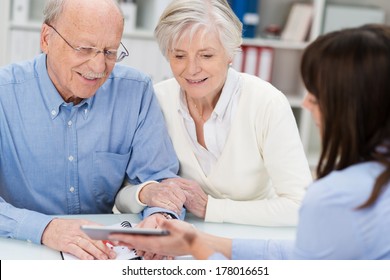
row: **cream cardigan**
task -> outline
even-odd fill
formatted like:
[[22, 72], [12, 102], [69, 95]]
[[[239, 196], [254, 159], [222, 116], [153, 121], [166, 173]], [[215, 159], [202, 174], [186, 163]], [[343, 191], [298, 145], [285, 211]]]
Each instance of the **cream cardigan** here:
[[285, 96], [270, 84], [256, 77], [241, 73], [243, 83], [241, 95], [234, 120], [227, 140], [221, 156], [209, 176], [205, 176], [191, 148], [190, 139], [179, 112], [180, 88], [175, 79], [166, 80], [155, 85], [156, 94], [162, 109], [174, 147], [180, 162], [180, 176], [197, 181], [208, 195], [208, 200], [205, 221], [212, 222], [225, 222], [266, 226], [283, 226], [296, 225], [298, 218], [298, 210], [306, 187], [311, 181], [311, 175], [303, 149], [294, 117], [290, 106]]

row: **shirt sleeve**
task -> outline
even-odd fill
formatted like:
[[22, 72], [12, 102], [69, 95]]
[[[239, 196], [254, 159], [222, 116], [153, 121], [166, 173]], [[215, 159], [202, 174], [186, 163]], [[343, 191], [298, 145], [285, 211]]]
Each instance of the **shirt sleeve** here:
[[276, 194], [275, 198], [264, 201], [259, 211], [265, 213], [268, 217], [276, 222], [280, 221], [279, 225], [297, 225], [299, 209], [302, 201], [305, 194], [305, 190], [312, 181], [310, 170], [304, 151], [295, 119], [287, 99], [284, 95], [280, 94], [273, 98], [266, 108], [267, 112], [264, 114], [262, 119], [255, 120], [259, 131], [263, 131], [258, 140], [259, 150], [261, 150], [264, 160], [264, 164], [270, 177]]
[[115, 200], [115, 204], [118, 210], [122, 213], [133, 213], [137, 214], [141, 212], [147, 205], [143, 203], [139, 200], [139, 194], [143, 187], [151, 183], [159, 183], [156, 181], [147, 181], [143, 183], [138, 185], [133, 185], [127, 182], [124, 185], [118, 193]]
[[117, 195], [115, 204], [118, 210], [122, 213], [133, 213], [140, 214], [141, 219], [142, 219], [155, 213], [162, 212], [168, 213], [172, 215], [178, 219], [184, 220], [186, 212], [185, 208], [183, 207], [180, 215], [178, 215], [174, 212], [163, 208], [157, 207], [147, 207], [147, 205], [143, 203], [139, 200], [139, 193], [141, 189], [145, 186], [150, 183], [159, 183], [156, 181], [148, 181], [144, 183], [139, 185], [132, 185], [128, 183], [121, 189]]
[[179, 169], [179, 163], [170, 138], [168, 134], [165, 122], [154, 92], [150, 79], [145, 86], [138, 116], [137, 127], [133, 137], [130, 160], [126, 171], [130, 184], [137, 185], [151, 180], [158, 181], [163, 179], [176, 177]]
[[1, 226], [0, 235], [1, 237], [17, 239], [23, 240], [31, 242], [38, 244], [41, 244], [41, 240], [43, 232], [48, 224], [53, 218], [49, 216], [36, 212], [24, 209], [20, 209], [13, 206], [6, 202], [0, 197], [0, 222]]
[[[164, 179], [178, 177], [179, 163], [166, 127], [162, 112], [155, 96], [153, 87], [149, 79], [145, 87], [141, 104], [141, 108], [138, 117], [138, 122], [137, 129], [133, 138], [132, 153], [127, 170], [128, 182], [133, 185], [138, 185], [123, 191], [123, 193], [127, 193], [130, 201], [133, 205], [128, 208], [131, 211], [140, 213], [140, 217], [144, 218], [157, 212], [165, 212], [173, 215], [177, 218], [184, 219], [185, 211], [183, 208], [180, 216], [171, 211], [162, 208], [154, 207], [147, 207], [143, 210], [144, 205], [138, 200], [138, 194], [140, 189], [149, 181], [160, 181]], [[117, 199], [121, 202], [121, 197]], [[120, 203], [119, 207], [124, 204]]]
[[183, 207], [181, 211], [180, 215], [178, 215], [174, 212], [163, 208], [157, 207], [146, 207], [140, 214], [141, 219], [143, 219], [147, 217], [156, 213], [163, 212], [173, 215], [176, 219], [184, 220], [186, 212], [186, 209]]
[[361, 210], [356, 210], [346, 201], [350, 198], [339, 191], [333, 192], [331, 185], [323, 186], [322, 187], [315, 183], [310, 186], [301, 208], [300, 215], [300, 220], [297, 231], [296, 247], [294, 251], [294, 259], [359, 259], [364, 251], [364, 247], [365, 242], [361, 239], [361, 229], [357, 226], [356, 221], [358, 220], [357, 216]]
[[233, 239], [232, 246], [232, 260], [276, 260], [291, 259], [294, 246], [294, 241], [290, 240], [281, 240], [241, 239]]
[[209, 260], [228, 260], [223, 254], [219, 253], [215, 253], [211, 255], [210, 255], [208, 259]]

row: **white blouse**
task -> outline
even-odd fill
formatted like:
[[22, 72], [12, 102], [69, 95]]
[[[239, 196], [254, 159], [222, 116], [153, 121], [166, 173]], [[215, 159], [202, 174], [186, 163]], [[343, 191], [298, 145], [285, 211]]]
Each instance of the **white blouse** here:
[[216, 163], [221, 154], [229, 134], [231, 126], [238, 104], [241, 91], [240, 90], [242, 81], [240, 75], [235, 71], [228, 71], [226, 82], [219, 99], [209, 119], [204, 124], [204, 137], [207, 149], [198, 143], [196, 132], [195, 123], [190, 115], [186, 99], [185, 93], [181, 90], [180, 101], [180, 106], [179, 111], [191, 140], [191, 147], [196, 157], [206, 176], [208, 176], [213, 167]]

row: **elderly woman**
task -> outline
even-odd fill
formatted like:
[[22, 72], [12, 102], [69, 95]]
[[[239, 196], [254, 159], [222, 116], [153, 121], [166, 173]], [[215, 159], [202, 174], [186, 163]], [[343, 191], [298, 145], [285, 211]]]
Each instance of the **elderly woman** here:
[[[174, 189], [181, 188], [186, 197], [185, 206], [187, 210], [209, 222], [225, 222], [266, 226], [285, 226], [296, 225], [299, 209], [305, 188], [311, 181], [311, 175], [300, 139], [296, 123], [289, 103], [284, 94], [267, 82], [257, 77], [235, 71], [230, 66], [234, 56], [240, 49], [242, 41], [242, 25], [228, 4], [225, 0], [174, 0], [164, 11], [155, 30], [155, 36], [162, 52], [170, 64], [174, 77], [155, 85], [155, 90], [163, 112], [174, 147], [180, 162], [180, 178], [165, 180]], [[169, 201], [162, 203], [164, 199], [158, 198], [158, 193], [151, 184], [143, 187], [127, 186], [122, 192], [138, 192], [138, 204], [170, 208], [173, 202]], [[116, 206], [122, 211], [138, 212], [128, 208], [136, 203], [128, 200]], [[134, 196], [126, 194], [127, 199]]]

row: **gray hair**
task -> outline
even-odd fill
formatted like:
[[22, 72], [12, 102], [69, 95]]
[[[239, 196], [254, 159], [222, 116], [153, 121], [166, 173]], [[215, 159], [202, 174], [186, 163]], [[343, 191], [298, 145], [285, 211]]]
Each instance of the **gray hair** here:
[[190, 39], [198, 30], [202, 29], [206, 32], [216, 32], [229, 57], [233, 57], [235, 53], [240, 52], [242, 41], [242, 24], [228, 4], [226, 0], [173, 0], [167, 7], [161, 16], [155, 29], [154, 34], [163, 56], [168, 57], [168, 51], [173, 48], [174, 44], [177, 44], [183, 34], [190, 31]]
[[[43, 10], [44, 19], [44, 23], [51, 23], [57, 21], [58, 19], [61, 15], [64, 9], [65, 3], [66, 5], [66, 0], [47, 0]], [[116, 0], [112, 0], [112, 1], [118, 9], [123, 17], [123, 14], [121, 9], [117, 1]]]
[[43, 13], [44, 17], [44, 23], [50, 23], [55, 22], [62, 13], [65, 1], [66, 0], [50, 0], [48, 1], [47, 1], [44, 7]]

